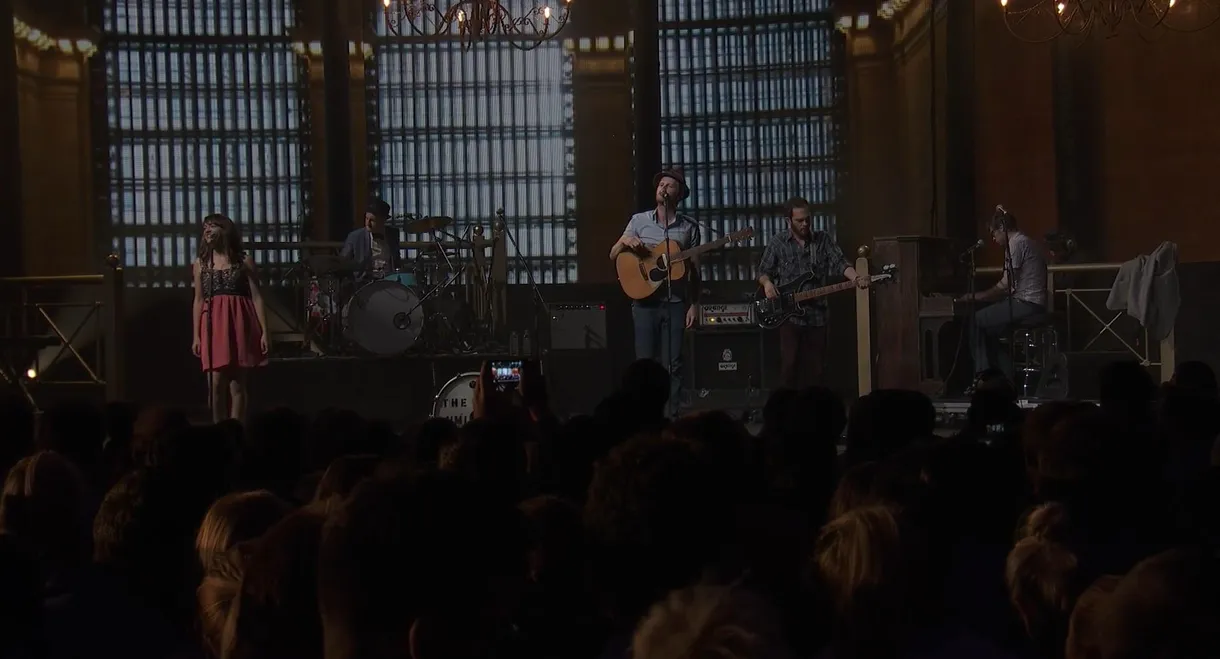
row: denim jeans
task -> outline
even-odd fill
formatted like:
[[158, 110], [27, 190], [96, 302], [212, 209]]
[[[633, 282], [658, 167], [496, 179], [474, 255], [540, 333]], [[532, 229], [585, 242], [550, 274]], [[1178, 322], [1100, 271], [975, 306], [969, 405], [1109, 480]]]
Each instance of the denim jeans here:
[[670, 395], [668, 409], [670, 416], [675, 416], [679, 407], [682, 381], [682, 348], [687, 304], [683, 302], [661, 302], [654, 304], [633, 304], [632, 309], [636, 355], [637, 359], [653, 359], [669, 370], [671, 378]]
[[977, 374], [995, 367], [1011, 380], [1014, 376], [1010, 351], [999, 349], [999, 340], [1013, 324], [1023, 319], [1046, 312], [1043, 306], [1017, 299], [1005, 299], [978, 310], [974, 317], [975, 340], [972, 346]]

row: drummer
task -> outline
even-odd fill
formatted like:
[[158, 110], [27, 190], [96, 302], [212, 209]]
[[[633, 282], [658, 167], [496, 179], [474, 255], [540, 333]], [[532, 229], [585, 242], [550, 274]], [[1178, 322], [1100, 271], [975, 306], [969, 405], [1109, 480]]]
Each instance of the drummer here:
[[356, 280], [361, 281], [371, 278], [378, 279], [397, 270], [401, 263], [398, 234], [396, 230], [386, 226], [391, 210], [390, 205], [381, 198], [370, 198], [364, 217], [363, 227], [355, 229], [347, 235], [339, 255], [341, 259], [354, 261], [358, 269]]

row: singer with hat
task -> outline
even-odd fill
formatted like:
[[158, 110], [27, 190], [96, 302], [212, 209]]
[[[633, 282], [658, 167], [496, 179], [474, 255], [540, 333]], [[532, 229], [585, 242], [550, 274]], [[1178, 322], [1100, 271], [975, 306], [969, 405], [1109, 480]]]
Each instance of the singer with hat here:
[[999, 340], [1008, 329], [1025, 319], [1046, 313], [1048, 298], [1047, 282], [1048, 272], [1046, 257], [1041, 246], [1018, 229], [1016, 217], [1002, 206], [998, 206], [988, 225], [988, 230], [994, 243], [1004, 249], [1004, 268], [1000, 280], [990, 288], [958, 298], [960, 302], [992, 302], [974, 313], [975, 338], [973, 349], [977, 384], [996, 368], [1011, 380], [1014, 376], [1011, 354], [999, 348]]
[[390, 204], [379, 198], [372, 198], [368, 202], [362, 227], [355, 229], [348, 234], [340, 251], [339, 258], [355, 262], [359, 270], [356, 276], [357, 281], [372, 278], [379, 279], [397, 270], [401, 262], [399, 237], [396, 230], [386, 226], [391, 210]]
[[[669, 371], [671, 382], [668, 408], [670, 416], [676, 416], [680, 402], [682, 361], [681, 356], [684, 329], [694, 326], [699, 290], [698, 263], [691, 263], [684, 280], [660, 287], [652, 297], [634, 302], [632, 309], [636, 358], [656, 360]], [[667, 240], [677, 243], [681, 251], [701, 244], [700, 229], [692, 218], [677, 211], [678, 205], [689, 197], [690, 190], [681, 168], [673, 167], [658, 172], [653, 178], [655, 194], [655, 207], [632, 216], [619, 240], [612, 246], [609, 255], [612, 262], [625, 250], [647, 251]]]

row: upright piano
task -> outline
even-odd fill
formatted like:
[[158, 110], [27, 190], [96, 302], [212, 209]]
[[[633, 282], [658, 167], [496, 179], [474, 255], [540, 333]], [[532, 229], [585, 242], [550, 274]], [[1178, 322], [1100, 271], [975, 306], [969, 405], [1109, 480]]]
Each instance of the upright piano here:
[[916, 390], [932, 395], [942, 392], [955, 356], [959, 362], [953, 380], [963, 377], [967, 384], [973, 371], [967, 338], [962, 336], [965, 317], [974, 310], [972, 305], [956, 303], [955, 298], [966, 290], [968, 270], [956, 258], [959, 251], [950, 239], [922, 236], [900, 236], [874, 239], [872, 263], [897, 265], [898, 275], [895, 285], [877, 287], [874, 313], [876, 357], [876, 387], [881, 388], [896, 388]]

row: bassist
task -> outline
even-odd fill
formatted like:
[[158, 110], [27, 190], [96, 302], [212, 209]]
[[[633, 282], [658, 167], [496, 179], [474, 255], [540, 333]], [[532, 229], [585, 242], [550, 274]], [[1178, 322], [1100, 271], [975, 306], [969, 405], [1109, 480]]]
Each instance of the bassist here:
[[[669, 371], [671, 382], [668, 409], [669, 416], [676, 416], [680, 401], [683, 332], [694, 325], [699, 290], [697, 261], [692, 260], [687, 267], [688, 274], [684, 280], [661, 286], [651, 297], [635, 301], [632, 306], [636, 358], [656, 360]], [[700, 245], [700, 230], [695, 221], [688, 216], [677, 212], [677, 205], [689, 197], [690, 191], [681, 169], [673, 168], [658, 172], [653, 179], [656, 207], [633, 215], [620, 238], [611, 248], [609, 256], [612, 262], [625, 250], [644, 251], [662, 243], [667, 239], [677, 244], [681, 251]]]
[[[840, 274], [861, 288], [868, 288], [869, 278], [859, 276], [845, 258], [841, 249], [826, 232], [811, 230], [811, 213], [809, 201], [794, 196], [785, 205], [787, 228], [774, 236], [766, 246], [760, 263], [758, 281], [767, 297], [774, 298], [779, 295], [778, 287], [813, 274], [809, 287], [823, 285]], [[805, 314], [792, 316], [779, 327], [782, 386], [789, 388], [802, 388], [821, 384], [826, 343], [826, 325], [830, 311], [825, 298], [804, 302]]]

